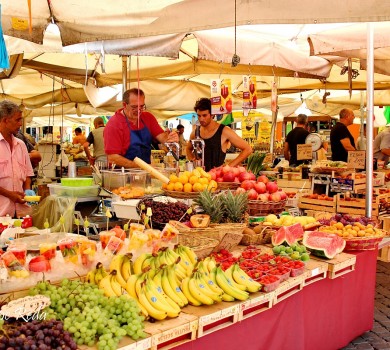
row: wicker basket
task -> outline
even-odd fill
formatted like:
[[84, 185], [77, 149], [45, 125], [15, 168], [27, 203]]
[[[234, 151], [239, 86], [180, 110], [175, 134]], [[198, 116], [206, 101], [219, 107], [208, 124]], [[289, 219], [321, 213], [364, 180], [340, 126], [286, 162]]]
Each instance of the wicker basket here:
[[238, 182], [218, 182], [218, 189], [221, 190], [236, 190], [239, 186], [240, 188], [240, 183]]
[[373, 237], [358, 237], [350, 239], [345, 239], [346, 243], [346, 245], [344, 249], [344, 251], [354, 251], [371, 250], [375, 250], [377, 247], [379, 243], [383, 238], [385, 236], [385, 232], [383, 232], [382, 235]]
[[187, 246], [191, 248], [196, 254], [199, 259], [202, 259], [208, 256], [218, 244], [219, 242], [218, 240], [202, 236], [197, 235], [184, 233], [180, 233], [178, 236], [178, 240], [179, 244]]
[[243, 245], [247, 246], [252, 245], [267, 244], [271, 242], [272, 235], [278, 230], [273, 229], [268, 226], [263, 226], [262, 230], [257, 234], [243, 234], [242, 240], [241, 240], [240, 244]]
[[248, 214], [251, 216], [265, 216], [269, 214], [280, 214], [284, 209], [286, 204], [286, 200], [283, 200], [279, 202], [264, 202], [257, 200], [249, 200], [248, 203]]
[[166, 190], [164, 189], [163, 191], [165, 195], [173, 198], [184, 199], [194, 199], [198, 197], [199, 193], [200, 192], [190, 192], [172, 191]]

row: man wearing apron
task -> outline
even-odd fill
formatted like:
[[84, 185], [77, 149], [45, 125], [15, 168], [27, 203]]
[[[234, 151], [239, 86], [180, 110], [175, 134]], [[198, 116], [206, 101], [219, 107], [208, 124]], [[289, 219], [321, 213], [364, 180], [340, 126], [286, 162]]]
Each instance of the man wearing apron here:
[[[200, 137], [205, 141], [204, 158], [204, 166], [206, 171], [224, 164], [227, 150], [231, 144], [242, 151], [237, 156], [237, 157], [230, 162], [229, 165], [236, 166], [243, 162], [252, 152], [252, 149], [250, 145], [233, 131], [230, 127], [217, 123], [211, 114], [211, 101], [207, 98], [201, 98], [196, 103], [194, 109], [197, 114], [200, 125]], [[195, 156], [193, 152], [193, 147], [190, 141], [187, 144], [187, 158], [190, 160], [195, 160]], [[193, 130], [190, 136], [190, 140], [195, 139], [195, 130]]]
[[123, 95], [123, 108], [117, 111], [109, 120], [104, 131], [104, 136], [105, 152], [110, 163], [120, 167], [131, 168], [138, 167], [133, 161], [136, 156], [150, 165], [151, 159], [151, 145], [153, 138], [161, 143], [178, 141], [178, 136], [176, 132], [165, 132], [158, 123], [155, 117], [151, 113], [146, 112], [145, 95], [143, 91], [139, 89], [134, 88], [126, 91]]

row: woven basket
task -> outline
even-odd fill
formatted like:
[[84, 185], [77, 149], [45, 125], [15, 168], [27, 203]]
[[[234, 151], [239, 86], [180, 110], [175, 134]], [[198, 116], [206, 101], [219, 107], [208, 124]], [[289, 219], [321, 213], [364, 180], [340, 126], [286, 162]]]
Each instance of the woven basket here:
[[199, 193], [200, 192], [190, 192], [172, 191], [166, 190], [164, 189], [163, 191], [165, 195], [173, 198], [184, 199], [194, 199], [198, 197]]
[[241, 240], [240, 244], [243, 245], [247, 246], [252, 245], [267, 244], [271, 242], [272, 235], [276, 232], [276, 230], [272, 228], [266, 226], [265, 225], [259, 234], [243, 234], [242, 240]]
[[240, 188], [240, 183], [238, 182], [218, 182], [217, 185], [219, 190], [236, 190], [239, 186]]
[[178, 240], [179, 244], [187, 246], [191, 248], [196, 254], [199, 259], [202, 259], [208, 256], [218, 244], [219, 242], [218, 240], [202, 236], [197, 235], [184, 233], [180, 233], [178, 236]]
[[248, 214], [251, 216], [265, 216], [269, 214], [280, 214], [284, 209], [286, 204], [286, 200], [283, 200], [279, 202], [264, 202], [257, 200], [249, 200], [248, 203]]
[[377, 247], [379, 243], [383, 238], [385, 236], [385, 232], [383, 232], [383, 234], [379, 236], [371, 237], [358, 237], [350, 239], [345, 239], [346, 243], [346, 245], [344, 249], [344, 251], [354, 251], [371, 250], [375, 250]]

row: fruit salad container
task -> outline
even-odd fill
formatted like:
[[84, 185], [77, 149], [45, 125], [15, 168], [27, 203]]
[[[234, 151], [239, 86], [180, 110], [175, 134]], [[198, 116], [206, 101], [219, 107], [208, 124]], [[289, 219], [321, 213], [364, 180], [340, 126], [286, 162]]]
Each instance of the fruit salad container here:
[[299, 260], [294, 260], [296, 261], [291, 261], [286, 263], [284, 266], [291, 269], [290, 275], [291, 277], [295, 277], [300, 275], [304, 273], [305, 269], [305, 263]]
[[5, 264], [8, 270], [10, 276], [18, 277], [22, 277], [22, 278], [30, 276], [29, 275], [29, 273], [11, 251], [6, 251], [1, 257]]
[[18, 260], [22, 266], [24, 266], [26, 262], [27, 250], [27, 245], [24, 243], [12, 243], [12, 244], [8, 246], [7, 251], [12, 252], [14, 255]]
[[74, 239], [70, 238], [66, 238], [58, 241], [57, 243], [60, 249], [65, 262], [70, 262], [74, 264], [78, 264], [78, 244]]
[[44, 256], [47, 260], [50, 260], [56, 257], [56, 252], [57, 244], [55, 243], [49, 242], [45, 242], [47, 243], [43, 243], [39, 244], [40, 255]]
[[291, 270], [292, 269], [285, 266], [279, 266], [274, 269], [271, 270], [267, 273], [270, 275], [274, 275], [280, 278], [280, 281], [281, 283], [285, 281], [290, 277]]
[[134, 231], [138, 231], [143, 232], [145, 229], [145, 225], [137, 223], [130, 223], [129, 232], [129, 238], [131, 238], [133, 234]]
[[104, 254], [107, 255], [115, 255], [119, 253], [122, 249], [124, 246], [124, 241], [114, 235], [114, 236], [111, 237], [107, 245], [104, 250]]
[[82, 264], [82, 265], [87, 267], [91, 267], [95, 259], [96, 252], [97, 250], [96, 243], [92, 241], [87, 240], [83, 241], [79, 244], [79, 251]]
[[267, 274], [256, 280], [258, 282], [262, 285], [262, 287], [261, 291], [265, 292], [266, 293], [274, 291], [280, 284], [280, 279], [279, 277], [275, 275], [271, 275]]
[[99, 233], [99, 237], [101, 244], [103, 250], [104, 250], [108, 244], [108, 241], [109, 243], [111, 237], [115, 236], [115, 232], [111, 231], [102, 231]]

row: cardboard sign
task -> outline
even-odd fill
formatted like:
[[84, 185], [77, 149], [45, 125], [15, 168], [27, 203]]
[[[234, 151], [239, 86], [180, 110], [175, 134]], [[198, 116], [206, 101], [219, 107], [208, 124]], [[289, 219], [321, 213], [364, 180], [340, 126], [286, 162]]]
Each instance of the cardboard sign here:
[[348, 154], [348, 165], [353, 168], [358, 169], [364, 169], [365, 167], [365, 161], [366, 151], [349, 151]]
[[312, 159], [313, 155], [313, 149], [311, 144], [298, 144], [297, 147], [297, 160], [307, 160]]

